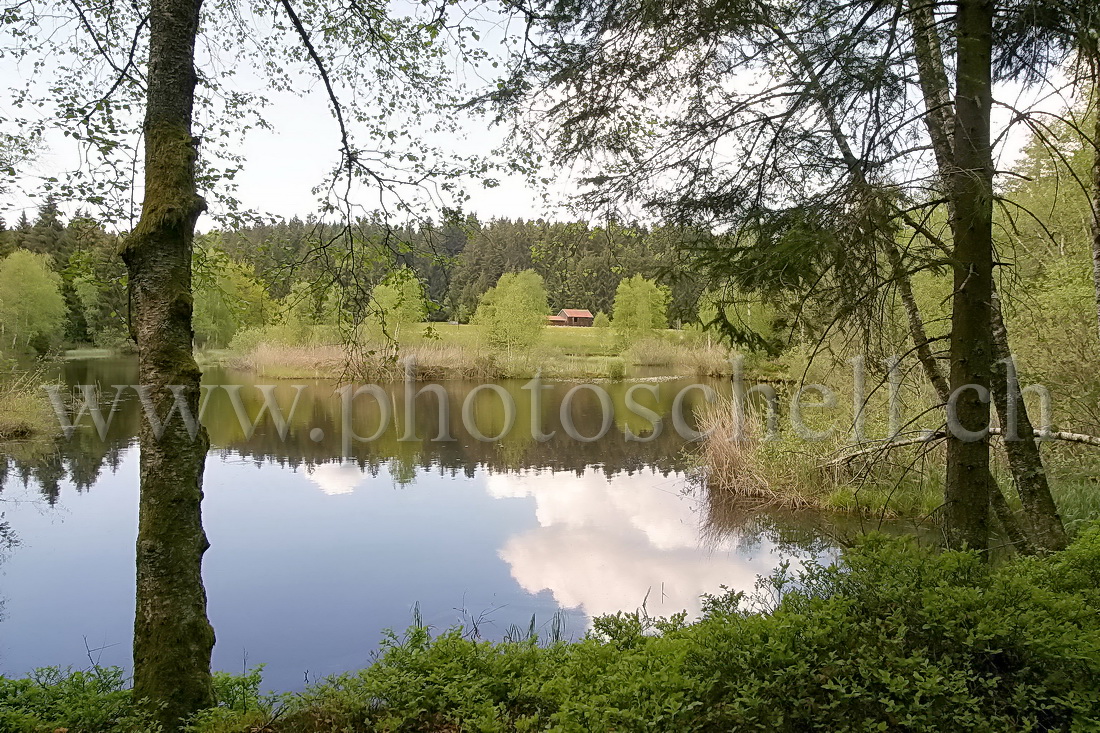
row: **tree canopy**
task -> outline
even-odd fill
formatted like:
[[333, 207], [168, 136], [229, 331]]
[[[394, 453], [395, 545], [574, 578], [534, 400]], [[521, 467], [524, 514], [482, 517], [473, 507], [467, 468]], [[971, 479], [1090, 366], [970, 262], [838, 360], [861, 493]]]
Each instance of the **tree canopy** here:
[[483, 328], [483, 337], [487, 343], [495, 348], [511, 351], [530, 349], [538, 342], [547, 323], [548, 308], [546, 290], [541, 276], [530, 269], [517, 273], [507, 273], [501, 276], [497, 284], [482, 295], [472, 322]]
[[61, 293], [61, 278], [50, 267], [48, 257], [25, 250], [20, 250], [12, 253], [0, 261], [0, 325], [11, 344], [24, 347], [37, 344], [47, 348], [52, 339], [60, 335], [66, 312], [66, 305]]
[[667, 309], [669, 298], [669, 290], [640, 275], [636, 275], [619, 283], [615, 298], [611, 324], [619, 339], [627, 343], [635, 340], [657, 329], [668, 328]]

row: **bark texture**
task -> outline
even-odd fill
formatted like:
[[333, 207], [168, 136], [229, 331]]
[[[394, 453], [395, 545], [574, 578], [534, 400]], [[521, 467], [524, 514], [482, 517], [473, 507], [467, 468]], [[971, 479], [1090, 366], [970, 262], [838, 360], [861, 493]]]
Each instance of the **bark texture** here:
[[[1026, 406], [1019, 397], [1018, 384], [1009, 381], [1003, 360], [1011, 358], [1007, 328], [1002, 317], [994, 285], [991, 305], [994, 345], [994, 361], [992, 391], [1000, 422], [1010, 437], [1019, 436], [1021, 440], [1007, 439], [1004, 446], [1015, 485], [1025, 511], [1035, 546], [1048, 550], [1060, 549], [1065, 544], [1065, 532], [1050, 491], [1049, 484], [1039, 449], [1031, 439], [1033, 429]], [[908, 1], [919, 78], [928, 113], [925, 119], [941, 177], [948, 185], [957, 172], [952, 135], [956, 123], [932, 4], [921, 0]], [[1007, 516], [1003, 497], [993, 497], [998, 518], [1002, 520]], [[954, 203], [949, 201], [953, 226], [955, 222]], [[1008, 405], [1011, 399], [1016, 405], [1009, 415]], [[1006, 526], [1005, 531], [1011, 535], [1015, 532]]]
[[[987, 549], [989, 538], [990, 490], [988, 427], [990, 416], [988, 392], [991, 386], [992, 352], [991, 308], [993, 257], [992, 249], [993, 177], [990, 138], [992, 35], [994, 8], [992, 0], [959, 0], [957, 7], [958, 41], [954, 147], [956, 170], [953, 180], [955, 209], [954, 222], [952, 322], [950, 383], [956, 403], [947, 444], [947, 476], [945, 486], [945, 529], [949, 546]], [[957, 434], [964, 430], [979, 437]]]
[[1092, 174], [1091, 206], [1092, 210], [1091, 224], [1093, 268], [1098, 335], [1100, 332], [1100, 48], [1094, 48], [1092, 52], [1091, 67], [1093, 78], [1093, 126], [1092, 141], [1094, 152]]
[[138, 344], [140, 382], [148, 390], [158, 415], [172, 417], [160, 432], [146, 419], [140, 429], [140, 486], [136, 602], [133, 654], [135, 698], [144, 699], [168, 732], [179, 729], [182, 720], [213, 702], [210, 665], [214, 634], [208, 618], [200, 565], [208, 543], [201, 521], [202, 477], [208, 442], [205, 430], [171, 412], [176, 400], [168, 386], [176, 385], [190, 415], [197, 418], [201, 373], [193, 357], [191, 273], [192, 245], [195, 223], [205, 204], [195, 188], [196, 141], [191, 133], [195, 83], [194, 52], [201, 0], [153, 0], [150, 9], [150, 48], [145, 136], [145, 194], [140, 221], [125, 243], [122, 255], [128, 269], [132, 303], [132, 328]]
[[1034, 430], [1021, 395], [1008, 343], [1008, 337], [996, 291], [994, 290], [991, 305], [992, 332], [994, 355], [992, 396], [1001, 428], [1006, 454], [1029, 528], [1031, 542], [1038, 550], [1055, 551], [1063, 549], [1068, 545], [1068, 538], [1049, 487], [1049, 483]]

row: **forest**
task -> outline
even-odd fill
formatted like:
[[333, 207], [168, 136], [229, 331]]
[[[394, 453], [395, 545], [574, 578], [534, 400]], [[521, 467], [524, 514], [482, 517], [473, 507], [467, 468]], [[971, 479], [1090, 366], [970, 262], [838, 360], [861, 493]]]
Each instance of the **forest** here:
[[[420, 290], [416, 297], [424, 303], [416, 321], [470, 323], [483, 295], [505, 274], [532, 270], [542, 278], [550, 313], [572, 306], [610, 315], [619, 283], [636, 275], [668, 283], [667, 325], [700, 325], [700, 286], [676, 271], [678, 247], [693, 235], [668, 228], [593, 226], [580, 222], [560, 223], [494, 220], [482, 224], [472, 217], [458, 223], [394, 230], [368, 222], [353, 222], [355, 242], [365, 249], [385, 241], [396, 250], [396, 269], [409, 271]], [[318, 243], [333, 240], [339, 227], [293, 218], [287, 221], [230, 230], [215, 230], [197, 236], [193, 265], [196, 283], [196, 344], [201, 348], [225, 348], [241, 330], [281, 324], [294, 316], [314, 325], [353, 319], [356, 293], [365, 284], [364, 313], [373, 288], [394, 277], [394, 262], [357, 263], [357, 269], [334, 279], [323, 261], [311, 254]], [[127, 339], [125, 266], [114, 256], [119, 240], [91, 218], [78, 214], [67, 221], [50, 199], [32, 221], [26, 217], [0, 234], [5, 257], [18, 249], [44, 256], [41, 262], [60, 279], [37, 285], [46, 300], [64, 299], [64, 310], [45, 308], [41, 323], [4, 320], [16, 350], [46, 352], [53, 348], [120, 347]]]

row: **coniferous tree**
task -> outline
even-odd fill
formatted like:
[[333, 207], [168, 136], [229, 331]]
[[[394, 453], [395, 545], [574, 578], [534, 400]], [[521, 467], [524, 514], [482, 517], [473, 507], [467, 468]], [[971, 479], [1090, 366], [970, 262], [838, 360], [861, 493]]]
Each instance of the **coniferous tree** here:
[[[535, 39], [518, 61], [509, 91], [486, 96], [522, 122], [515, 129], [526, 142], [550, 139], [553, 165], [588, 164], [588, 187], [580, 202], [601, 211], [612, 205], [641, 205], [670, 222], [723, 234], [689, 250], [694, 271], [736, 284], [738, 291], [799, 294], [799, 323], [825, 335], [838, 329], [859, 329], [865, 339], [883, 337], [877, 326], [896, 289], [904, 302], [910, 274], [949, 266], [955, 273], [950, 390], [956, 394], [949, 445], [947, 526], [952, 543], [983, 547], [988, 536], [989, 452], [986, 434], [990, 410], [980, 397], [992, 384], [993, 323], [991, 203], [994, 199], [988, 114], [994, 78], [1039, 84], [1050, 66], [1065, 57], [1072, 35], [1059, 28], [1059, 18], [1084, 16], [1091, 3], [992, 2], [912, 3], [932, 13], [937, 28], [946, 29], [944, 44], [934, 50], [954, 76], [939, 100], [922, 89], [921, 34], [912, 32], [916, 10], [905, 3], [840, 3], [824, 0], [794, 5], [766, 0], [725, 3], [620, 3], [597, 1], [566, 4], [535, 3], [528, 17]], [[924, 126], [947, 106], [954, 107], [950, 176], [904, 175], [931, 164]], [[936, 211], [946, 201], [951, 232], [933, 231]], [[918, 352], [930, 342], [918, 319], [910, 319]], [[759, 84], [743, 84], [745, 75], [755, 76]], [[935, 366], [930, 349], [921, 360]]]

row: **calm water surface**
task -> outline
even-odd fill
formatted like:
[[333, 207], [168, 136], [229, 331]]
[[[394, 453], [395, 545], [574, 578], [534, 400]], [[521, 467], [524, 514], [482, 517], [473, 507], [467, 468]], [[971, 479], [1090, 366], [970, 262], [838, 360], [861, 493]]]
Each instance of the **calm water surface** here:
[[[204, 519], [211, 546], [203, 564], [211, 619], [217, 633], [214, 667], [235, 672], [264, 662], [266, 686], [282, 690], [300, 689], [307, 680], [367, 665], [386, 628], [402, 629], [411, 623], [415, 609], [437, 630], [464, 623], [469, 633], [495, 640], [533, 623], [543, 636], [560, 624], [565, 638], [580, 638], [595, 615], [644, 607], [653, 615], [698, 611], [700, 595], [727, 587], [750, 590], [757, 576], [768, 573], [785, 558], [829, 551], [825, 537], [839, 531], [811, 515], [779, 516], [713, 502], [686, 474], [691, 445], [669, 425], [650, 442], [626, 441], [625, 428], [646, 438], [651, 425], [623, 409], [628, 383], [607, 385], [616, 413], [606, 437], [588, 443], [571, 440], [560, 428], [559, 405], [573, 384], [556, 384], [543, 392], [544, 431], [558, 434], [544, 443], [530, 437], [530, 396], [520, 382], [500, 384], [519, 405], [515, 431], [501, 443], [479, 443], [462, 428], [461, 406], [476, 384], [445, 383], [451, 399], [450, 441], [433, 441], [439, 426], [433, 396], [418, 399], [415, 440], [399, 440], [406, 426], [399, 424], [374, 441], [343, 448], [340, 400], [332, 396], [335, 383], [307, 382], [284, 440], [268, 419], [247, 440], [225, 392], [213, 392], [204, 417], [214, 443], [206, 465]], [[130, 665], [138, 479], [138, 404], [130, 391], [103, 441], [87, 416], [71, 437], [41, 456], [14, 447], [7, 458], [0, 509], [19, 542], [0, 559], [0, 674], [22, 675], [39, 666]], [[137, 370], [131, 359], [69, 361], [61, 377], [71, 384], [134, 384]], [[470, 403], [480, 432], [493, 435], [506, 423], [499, 396], [483, 390]], [[571, 412], [581, 433], [589, 437], [601, 431], [600, 405], [589, 390], [575, 393]], [[209, 384], [240, 384], [249, 416], [257, 414], [261, 396], [247, 375], [215, 369], [205, 375]], [[636, 399], [668, 419], [685, 379], [657, 383], [659, 395], [636, 393]], [[371, 397], [356, 399], [351, 427], [360, 435], [373, 434], [380, 414]], [[688, 419], [704, 398], [694, 389], [682, 400]], [[401, 384], [386, 388], [400, 415], [404, 401]], [[287, 383], [275, 392], [288, 409], [295, 390]]]

